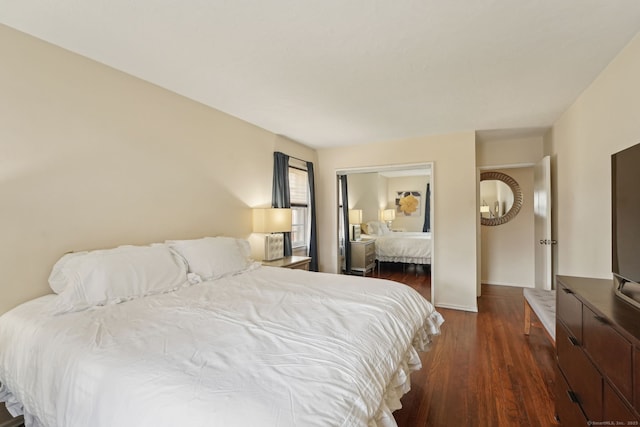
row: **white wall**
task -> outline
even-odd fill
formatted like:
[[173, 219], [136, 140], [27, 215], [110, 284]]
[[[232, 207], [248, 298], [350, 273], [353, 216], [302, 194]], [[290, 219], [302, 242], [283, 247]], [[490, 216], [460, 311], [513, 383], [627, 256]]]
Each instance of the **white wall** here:
[[319, 233], [320, 265], [323, 271], [337, 272], [337, 210], [336, 171], [346, 169], [434, 162], [433, 181], [434, 206], [433, 224], [434, 250], [432, 270], [435, 293], [433, 302], [438, 306], [456, 308], [473, 311], [477, 311], [476, 294], [478, 273], [476, 239], [479, 224], [476, 209], [475, 136], [474, 132], [455, 133], [371, 144], [366, 146], [353, 146], [318, 150], [319, 169], [318, 174], [318, 226], [323, 231]]
[[640, 36], [636, 36], [553, 126], [545, 141], [545, 146], [552, 155], [554, 226], [557, 243], [554, 263], [556, 272], [560, 274], [605, 278], [611, 278], [611, 228], [610, 155], [616, 152], [640, 142]]
[[189, 238], [221, 234], [247, 238], [251, 232], [250, 207], [270, 205], [273, 150], [277, 150], [315, 162], [315, 151], [235, 118], [11, 29], [0, 24], [0, 153], [0, 233], [2, 240], [0, 251], [0, 313], [26, 300], [49, 292], [47, 277], [54, 262], [67, 251], [111, 247], [123, 244], [145, 244], [173, 238]]

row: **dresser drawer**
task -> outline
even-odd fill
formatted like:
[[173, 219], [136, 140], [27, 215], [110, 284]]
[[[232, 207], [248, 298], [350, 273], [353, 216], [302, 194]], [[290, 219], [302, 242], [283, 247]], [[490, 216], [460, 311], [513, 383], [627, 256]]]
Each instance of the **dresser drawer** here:
[[609, 325], [607, 320], [598, 315], [585, 306], [583, 310], [583, 346], [595, 363], [599, 366], [601, 371], [618, 389], [629, 402], [633, 402], [632, 351], [632, 345]]
[[375, 242], [372, 241], [372, 242], [366, 244], [365, 247], [365, 255], [369, 256], [370, 255], [375, 258]]
[[609, 384], [605, 383], [604, 388], [603, 419], [603, 421], [612, 422], [616, 425], [638, 425], [638, 419], [634, 413], [612, 388]]
[[365, 257], [365, 262], [366, 266], [370, 266], [371, 264], [375, 264], [375, 253], [367, 253]]
[[636, 411], [640, 412], [640, 348], [635, 347], [633, 351], [633, 355], [634, 387], [635, 392], [634, 397], [634, 407]]
[[292, 269], [309, 270], [309, 262], [303, 262], [305, 263], [300, 263], [293, 265], [288, 268]]
[[601, 420], [602, 412], [603, 381], [601, 375], [588, 358], [580, 345], [563, 324], [557, 321], [556, 330], [556, 347], [559, 366], [567, 381], [571, 386], [571, 391], [579, 403], [588, 419], [594, 421]]
[[555, 392], [556, 396], [555, 405], [555, 409], [561, 425], [569, 427], [576, 426], [587, 426], [587, 420], [580, 406], [574, 397], [566, 380], [563, 375], [558, 369], [557, 365], [554, 363], [555, 378]]
[[572, 336], [576, 338], [581, 344], [582, 340], [582, 303], [577, 298], [571, 290], [562, 285], [562, 283], [558, 283], [558, 289], [556, 293], [557, 297], [557, 309], [556, 307], [557, 317], [567, 326], [571, 332]]

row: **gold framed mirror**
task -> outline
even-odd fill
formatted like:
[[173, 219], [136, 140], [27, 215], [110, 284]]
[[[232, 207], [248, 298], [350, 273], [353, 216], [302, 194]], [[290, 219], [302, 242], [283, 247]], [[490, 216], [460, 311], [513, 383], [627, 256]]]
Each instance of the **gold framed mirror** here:
[[508, 222], [516, 216], [522, 207], [523, 199], [522, 191], [518, 183], [513, 178], [506, 174], [499, 172], [489, 171], [481, 173], [480, 180], [480, 206], [481, 224], [488, 226], [497, 226]]

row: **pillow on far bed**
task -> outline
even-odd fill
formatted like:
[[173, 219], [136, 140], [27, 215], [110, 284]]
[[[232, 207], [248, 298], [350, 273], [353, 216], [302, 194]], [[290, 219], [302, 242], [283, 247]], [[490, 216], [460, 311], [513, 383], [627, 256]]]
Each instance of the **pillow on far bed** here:
[[382, 235], [390, 233], [390, 231], [387, 226], [386, 223], [379, 221], [371, 221], [367, 223], [367, 224], [369, 232], [368, 234], [375, 235]]
[[367, 223], [368, 234], [373, 235], [377, 235], [379, 234], [379, 230], [378, 223], [377, 221], [371, 221]]
[[254, 263], [250, 256], [250, 247], [248, 241], [229, 237], [206, 237], [201, 239], [187, 240], [167, 241], [166, 243], [186, 260], [190, 272], [198, 275], [203, 280], [210, 280], [233, 274], [239, 273], [253, 267]]
[[368, 225], [366, 223], [362, 223], [360, 224], [361, 232], [364, 234], [373, 234], [371, 233], [370, 233]]
[[96, 305], [112, 304], [148, 295], [166, 292], [188, 285], [186, 262], [165, 245], [154, 245], [152, 246], [123, 246], [112, 249], [66, 254], [55, 264], [49, 279], [50, 286], [58, 295], [54, 301], [55, 311], [59, 313], [83, 310]]

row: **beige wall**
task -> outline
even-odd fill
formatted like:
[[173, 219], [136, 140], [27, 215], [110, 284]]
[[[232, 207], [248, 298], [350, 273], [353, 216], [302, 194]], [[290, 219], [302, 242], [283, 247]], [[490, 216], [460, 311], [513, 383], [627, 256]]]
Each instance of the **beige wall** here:
[[528, 137], [526, 138], [512, 138], [486, 141], [478, 142], [476, 155], [477, 165], [484, 168], [493, 167], [502, 167], [510, 165], [534, 164], [542, 159], [543, 155], [543, 137]]
[[477, 311], [476, 294], [478, 269], [476, 259], [476, 237], [479, 222], [476, 210], [475, 132], [460, 132], [451, 134], [408, 139], [367, 145], [366, 149], [361, 146], [322, 149], [318, 151], [319, 169], [318, 178], [318, 220], [319, 228], [320, 264], [323, 271], [337, 272], [337, 200], [336, 171], [346, 169], [433, 162], [434, 166], [432, 181], [434, 200], [433, 228], [434, 252], [432, 265], [435, 305], [473, 311]]
[[0, 233], [2, 240], [0, 263], [3, 279], [0, 285], [0, 313], [26, 300], [49, 292], [47, 277], [54, 262], [66, 251], [111, 247], [122, 244], [144, 244], [172, 238], [188, 238], [220, 234], [247, 238], [251, 232], [250, 207], [270, 205], [273, 150], [278, 150], [309, 160], [315, 160], [315, 151], [237, 119], [107, 67], [0, 25], [0, 153]]
[[371, 173], [364, 173], [350, 174], [347, 179], [348, 185], [349, 208], [362, 210], [362, 222], [365, 223], [378, 220], [378, 215], [380, 202], [379, 195], [379, 188], [387, 181], [377, 173]]
[[557, 243], [555, 255], [555, 271], [560, 274], [611, 278], [611, 225], [610, 158], [611, 154], [640, 142], [640, 36], [636, 36], [634, 40], [624, 49], [555, 124], [545, 140], [545, 146], [552, 155], [554, 226]]

